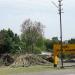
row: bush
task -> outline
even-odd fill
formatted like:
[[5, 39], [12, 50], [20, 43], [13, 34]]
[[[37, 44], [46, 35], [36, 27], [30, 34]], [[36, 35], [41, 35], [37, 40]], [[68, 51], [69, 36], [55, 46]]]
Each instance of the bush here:
[[41, 53], [41, 49], [37, 47], [34, 47], [33, 53], [36, 54], [40, 54]]

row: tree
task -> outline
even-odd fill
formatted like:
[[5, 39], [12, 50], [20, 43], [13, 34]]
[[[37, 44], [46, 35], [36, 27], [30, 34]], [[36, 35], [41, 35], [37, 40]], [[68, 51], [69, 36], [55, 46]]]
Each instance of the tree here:
[[[23, 43], [24, 42], [25, 43], [25, 50], [26, 50], [26, 52], [28, 52], [28, 53], [34, 53], [35, 51], [34, 51], [34, 47], [39, 47], [40, 48], [43, 47], [43, 43], [42, 43], [43, 42], [43, 25], [40, 22], [36, 22], [37, 21], [33, 22], [29, 19], [27, 20], [22, 24], [22, 35], [21, 35], [21, 38]], [[39, 42], [41, 42], [39, 43]], [[41, 43], [41, 44], [40, 44]]]
[[1, 30], [0, 35], [0, 53], [6, 53], [10, 52], [10, 47], [11, 49], [10, 44], [10, 40], [6, 30], [2, 29], [4, 30]]
[[53, 37], [52, 40], [48, 39], [45, 39], [45, 41], [46, 51], [53, 52], [53, 48], [54, 44], [58, 44], [59, 42], [58, 38], [57, 37]]
[[72, 40], [68, 40], [68, 43], [73, 44], [75, 44], [75, 39], [70, 39]]
[[9, 29], [7, 30], [4, 29], [0, 31], [0, 54], [7, 53], [13, 53], [14, 52], [15, 54], [16, 50], [19, 50], [19, 46], [20, 40], [18, 35], [13, 33], [12, 30]]
[[46, 51], [52, 52], [53, 50], [53, 44], [52, 40], [48, 39], [45, 39], [45, 41]]
[[52, 40], [53, 41], [57, 43], [59, 42], [58, 37], [53, 37]]

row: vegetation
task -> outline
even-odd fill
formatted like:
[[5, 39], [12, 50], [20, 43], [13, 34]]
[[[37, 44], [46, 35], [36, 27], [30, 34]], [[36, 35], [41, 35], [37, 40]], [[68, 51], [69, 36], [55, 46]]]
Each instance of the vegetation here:
[[[15, 61], [16, 61], [16, 57], [12, 58], [12, 55], [16, 55], [16, 56], [20, 54], [20, 55], [29, 54], [39, 54], [43, 51], [51, 51], [52, 53], [53, 47], [54, 42], [56, 42], [56, 39], [48, 40], [50, 39], [45, 39], [44, 34], [44, 27], [42, 23], [38, 22], [34, 21], [36, 22], [33, 22], [29, 19], [27, 20], [23, 23], [22, 22], [21, 29], [21, 35], [18, 35], [14, 33], [11, 29], [5, 30], [6, 29], [0, 30], [0, 63], [1, 67], [3, 65], [9, 66], [10, 65]], [[37, 57], [35, 59], [38, 59], [39, 60]], [[25, 57], [24, 55], [23, 59]], [[34, 56], [31, 57], [34, 58]], [[44, 62], [41, 60], [40, 61]], [[32, 60], [34, 61], [36, 60]]]
[[0, 31], [0, 55], [3, 54], [8, 53], [12, 54], [19, 53], [24, 53], [22, 54], [27, 53], [33, 54], [31, 53], [38, 54], [42, 52], [40, 51], [51, 51], [52, 53], [53, 48], [53, 44], [56, 43], [60, 42], [59, 41], [57, 37], [52, 38], [52, 40], [46, 39], [45, 40], [44, 34], [44, 30], [43, 32], [44, 26], [39, 22], [35, 22], [37, 21], [33, 22], [29, 19], [25, 21], [21, 26], [21, 31], [22, 31], [21, 35], [18, 35], [14, 33], [11, 29], [6, 30], [4, 29]]
[[59, 42], [59, 41], [57, 37], [53, 37], [51, 41], [50, 39], [45, 39], [45, 43], [46, 51], [51, 52], [53, 52], [53, 46], [54, 44], [58, 44]]
[[[2, 56], [4, 55], [5, 53], [7, 57], [8, 56], [13, 60], [14, 62], [13, 58], [10, 57], [12, 56], [9, 55], [12, 55], [12, 54], [16, 55], [17, 54], [21, 54], [19, 55], [24, 54], [40, 54], [42, 51], [53, 52], [53, 45], [56, 44], [60, 43], [60, 40], [59, 42], [58, 37], [54, 37], [51, 39], [46, 39], [44, 36], [44, 27], [42, 23], [38, 22], [34, 21], [36, 22], [33, 22], [29, 19], [28, 19], [23, 22], [25, 23], [22, 23], [21, 28], [21, 35], [18, 35], [14, 33], [11, 29], [5, 30], [6, 29], [0, 30], [0, 64], [4, 62], [1, 61], [7, 62], [6, 63], [10, 61], [8, 59], [10, 58]], [[75, 44], [75, 39], [72, 39], [67, 41], [69, 42], [67, 43], [71, 44]], [[65, 44], [65, 41], [64, 42]], [[3, 59], [4, 58], [6, 59]]]
[[20, 40], [18, 35], [13, 33], [10, 29], [6, 30], [4, 29], [0, 31], [0, 54], [9, 53], [15, 53], [19, 48], [19, 44]]
[[50, 62], [49, 62], [41, 57], [42, 56], [31, 54], [27, 54], [25, 55], [21, 55], [17, 57], [15, 61], [11, 66], [12, 67], [28, 67], [34, 65], [32, 66], [37, 65], [43, 65], [50, 64]]
[[43, 46], [44, 46], [43, 43], [43, 25], [39, 22], [33, 22], [29, 19], [25, 21], [22, 25], [22, 29], [21, 40], [24, 45], [25, 43], [25, 49], [23, 50], [27, 50], [23, 52], [32, 53], [40, 53], [42, 49], [43, 50], [44, 49]]
[[50, 65], [44, 65], [46, 66], [39, 65], [35, 65], [37, 66], [24, 67], [12, 68], [8, 67], [2, 68], [0, 68], [0, 75], [5, 75], [16, 74], [14, 75], [21, 73], [27, 73], [25, 74], [30, 73], [36, 72], [47, 71], [54, 71]]

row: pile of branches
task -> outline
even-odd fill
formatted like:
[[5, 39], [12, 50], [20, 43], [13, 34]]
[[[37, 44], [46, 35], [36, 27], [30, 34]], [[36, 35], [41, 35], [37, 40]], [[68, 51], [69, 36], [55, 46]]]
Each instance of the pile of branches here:
[[39, 65], [44, 64], [48, 64], [50, 63], [46, 60], [42, 58], [37, 55], [31, 54], [27, 54], [25, 55], [21, 55], [18, 57], [17, 58], [13, 64], [11, 65], [14, 67], [16, 67], [21, 66], [21, 67], [34, 65]]
[[14, 61], [14, 59], [10, 56], [12, 55], [6, 54], [1, 54], [0, 57], [0, 66], [7, 66], [11, 65]]

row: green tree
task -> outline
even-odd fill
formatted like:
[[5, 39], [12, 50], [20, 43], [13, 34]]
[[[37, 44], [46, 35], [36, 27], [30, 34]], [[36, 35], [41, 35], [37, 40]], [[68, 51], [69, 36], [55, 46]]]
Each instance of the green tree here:
[[6, 53], [10, 52], [10, 47], [11, 49], [10, 43], [10, 39], [8, 35], [6, 29], [5, 31], [4, 29], [0, 31], [0, 53]]
[[[29, 53], [34, 53], [35, 51], [33, 50], [38, 49], [43, 47], [43, 42], [42, 44], [43, 40], [43, 25], [39, 22], [33, 22], [29, 19], [25, 21], [22, 25], [22, 33], [21, 38], [23, 43], [25, 43], [25, 51]], [[41, 44], [40, 45], [40, 43], [41, 43]], [[36, 49], [36, 47], [37, 47], [37, 48]]]
[[70, 39], [72, 40], [68, 40], [68, 43], [73, 44], [75, 44], [75, 39]]
[[3, 53], [15, 53], [18, 49], [19, 51], [19, 46], [20, 40], [18, 35], [13, 33], [12, 30], [9, 29], [7, 30], [4, 29], [0, 31], [0, 51], [1, 55]]
[[59, 42], [58, 38], [57, 37], [53, 37], [52, 40], [48, 39], [45, 39], [45, 41], [46, 51], [53, 52], [53, 48], [54, 44], [58, 44]]
[[49, 52], [51, 51], [52, 53], [53, 48], [53, 44], [52, 40], [46, 39], [45, 41], [46, 51], [50, 51]]

